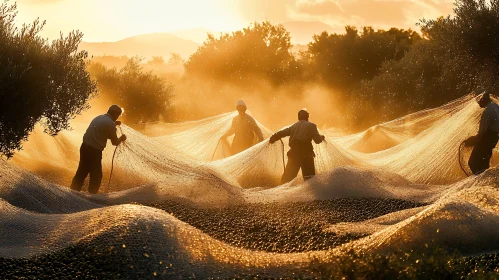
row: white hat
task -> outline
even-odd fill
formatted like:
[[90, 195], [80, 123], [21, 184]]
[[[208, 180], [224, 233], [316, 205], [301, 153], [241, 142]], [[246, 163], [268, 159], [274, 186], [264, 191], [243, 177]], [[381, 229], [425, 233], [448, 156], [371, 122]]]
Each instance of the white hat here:
[[247, 106], [244, 100], [241, 99], [237, 101], [236, 104], [236, 108], [240, 106], [245, 106], [243, 107], [247, 108]]

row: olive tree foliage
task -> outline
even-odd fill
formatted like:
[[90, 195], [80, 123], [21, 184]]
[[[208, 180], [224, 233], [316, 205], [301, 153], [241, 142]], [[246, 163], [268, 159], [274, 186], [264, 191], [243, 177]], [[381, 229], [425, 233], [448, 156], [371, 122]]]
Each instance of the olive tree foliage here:
[[185, 65], [186, 73], [189, 74], [207, 78], [217, 82], [221, 81], [239, 85], [246, 84], [253, 85], [255, 82], [255, 78], [263, 78], [275, 85], [280, 85], [288, 81], [293, 78], [295, 73], [293, 71], [296, 67], [296, 62], [294, 57], [291, 52], [290, 33], [281, 25], [274, 25], [268, 21], [260, 23], [256, 22], [248, 27], [236, 32], [223, 34], [218, 38], [210, 34], [202, 46], [191, 56]]
[[372, 27], [365, 27], [360, 31], [355, 27], [346, 25], [344, 34], [328, 34], [326, 31], [318, 35], [314, 35], [313, 41], [308, 44], [308, 49], [301, 53], [301, 61], [306, 69], [305, 72], [307, 77], [311, 80], [320, 82], [332, 88], [344, 91], [356, 87], [360, 81], [372, 78], [380, 73], [380, 68], [385, 61], [400, 60], [414, 45], [422, 39], [416, 31], [393, 28], [386, 30], [379, 30], [375, 31]]
[[[136, 57], [129, 59], [125, 66], [119, 70], [115, 68], [108, 68], [100, 63], [90, 63], [88, 69], [97, 82], [100, 92], [101, 97], [112, 100], [125, 108], [125, 113], [121, 118], [130, 123], [148, 122], [162, 120], [167, 121], [171, 121], [173, 117], [173, 100], [174, 88], [172, 84], [167, 83], [166, 79], [155, 74], [151, 71], [146, 71], [141, 63], [142, 59]], [[156, 58], [158, 62], [161, 60]]]
[[[357, 113], [353, 121], [357, 124], [372, 125], [372, 120], [389, 120], [407, 113], [431, 107], [435, 107], [474, 91], [478, 88], [485, 89], [491, 93], [497, 94], [499, 90], [499, 26], [499, 0], [458, 0], [455, 4], [454, 15], [435, 19], [425, 20], [420, 21], [421, 31], [425, 39], [418, 43], [401, 60], [385, 62], [381, 68], [380, 74], [370, 80], [363, 81], [362, 85], [351, 105]], [[363, 106], [361, 102], [372, 104], [376, 104], [377, 110], [357, 110]]]
[[44, 126], [45, 132], [54, 135], [60, 131], [69, 128], [69, 121], [88, 107], [87, 100], [97, 93], [96, 85], [91, 79], [86, 69], [87, 52], [77, 50], [83, 34], [77, 31], [71, 32], [65, 37], [61, 34], [60, 38], [50, 43], [39, 35], [45, 23], [37, 20], [30, 24], [24, 24], [20, 29], [14, 24], [17, 7], [4, 2], [0, 7], [0, 153], [10, 158], [16, 150], [20, 150], [23, 142], [34, 128], [35, 124], [40, 123]]

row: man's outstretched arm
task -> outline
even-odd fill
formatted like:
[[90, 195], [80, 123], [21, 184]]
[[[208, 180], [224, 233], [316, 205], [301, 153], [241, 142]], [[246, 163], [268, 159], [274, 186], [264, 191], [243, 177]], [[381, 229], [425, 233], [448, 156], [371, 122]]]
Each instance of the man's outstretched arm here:
[[[115, 126], [114, 127], [110, 127], [110, 134], [109, 139], [111, 140], [112, 144], [112, 145], [117, 146], [122, 142], [126, 140], [126, 135], [124, 135], [124, 134], [119, 137], [117, 135], [117, 130]], [[120, 123], [121, 125], [121, 122]]]
[[254, 119], [252, 121], [253, 131], [257, 136], [258, 137], [258, 141], [260, 142], [264, 140], [263, 134], [261, 129], [258, 125]]
[[228, 137], [229, 136], [233, 135], [235, 132], [234, 124], [234, 120], [233, 118], [231, 126], [227, 132], [223, 135], [222, 136], [221, 138], [223, 139]]
[[284, 137], [292, 135], [291, 134], [291, 127], [293, 126], [289, 126], [289, 127], [283, 129], [275, 133], [270, 137], [269, 142], [272, 144], [277, 141]]
[[475, 146], [481, 138], [483, 135], [488, 129], [491, 123], [492, 117], [490, 116], [490, 112], [488, 112], [486, 108], [482, 114], [479, 126], [479, 129], [476, 135], [472, 136], [465, 140], [465, 145], [468, 146]]
[[312, 138], [315, 143], [318, 144], [322, 143], [325, 139], [325, 136], [320, 134], [319, 133], [316, 125], [314, 125], [314, 128], [312, 132]]

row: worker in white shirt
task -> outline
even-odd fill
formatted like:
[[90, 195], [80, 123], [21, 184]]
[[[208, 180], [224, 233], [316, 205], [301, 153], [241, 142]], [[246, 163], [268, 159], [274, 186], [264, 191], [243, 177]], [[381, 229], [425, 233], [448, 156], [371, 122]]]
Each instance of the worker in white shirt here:
[[83, 137], [83, 142], [80, 148], [80, 159], [77, 171], [72, 181], [71, 189], [78, 191], [80, 191], [83, 185], [84, 181], [88, 174], [90, 174], [90, 179], [88, 191], [93, 194], [97, 193], [100, 187], [102, 179], [102, 166], [101, 162], [102, 158], [102, 152], [106, 146], [108, 138], [110, 139], [113, 145], [116, 146], [127, 139], [126, 135], [121, 135], [118, 139], [116, 126], [121, 124], [121, 122], [117, 120], [122, 113], [122, 109], [117, 105], [112, 105], [106, 114], [100, 115], [93, 119], [86, 131]]
[[253, 117], [252, 117], [246, 113], [247, 108], [246, 104], [243, 99], [236, 102], [236, 109], [239, 114], [233, 118], [231, 128], [220, 138], [225, 140], [228, 136], [235, 135], [230, 148], [231, 156], [245, 150], [253, 146], [254, 142], [255, 134], [258, 142], [263, 141], [263, 136], [262, 132], [260, 128], [257, 124]]

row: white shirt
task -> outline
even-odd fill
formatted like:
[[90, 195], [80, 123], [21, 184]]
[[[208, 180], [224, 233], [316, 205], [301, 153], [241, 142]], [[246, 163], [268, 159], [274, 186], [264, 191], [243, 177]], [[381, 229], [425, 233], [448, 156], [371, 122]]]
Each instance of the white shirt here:
[[483, 112], [481, 117], [478, 135], [481, 136], [488, 130], [493, 131], [491, 132], [499, 133], [499, 107], [496, 103], [492, 102], [490, 102], [486, 107]]
[[105, 148], [107, 143], [107, 139], [111, 139], [112, 143], [116, 145], [120, 143], [116, 134], [116, 125], [111, 116], [107, 114], [103, 114], [98, 116], [93, 119], [86, 131], [83, 137], [83, 143], [91, 147], [101, 151]]
[[245, 113], [243, 115], [239, 115], [234, 117], [232, 121], [232, 125], [230, 129], [223, 135], [226, 137], [235, 134], [235, 138], [248, 139], [253, 140], [253, 133], [255, 133], [260, 141], [263, 141], [264, 138], [261, 130], [258, 126], [256, 122], [253, 117]]

